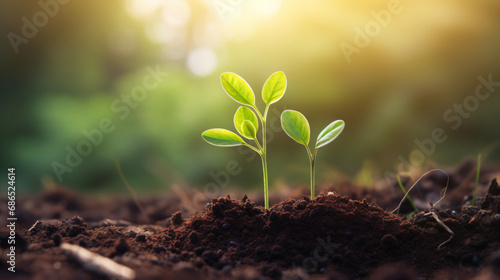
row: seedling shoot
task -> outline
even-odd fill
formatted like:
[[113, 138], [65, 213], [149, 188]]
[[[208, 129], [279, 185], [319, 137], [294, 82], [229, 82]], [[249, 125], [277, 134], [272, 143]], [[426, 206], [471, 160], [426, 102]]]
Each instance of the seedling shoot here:
[[[283, 72], [279, 71], [272, 74], [266, 81], [262, 89], [262, 98], [266, 105], [263, 115], [255, 104], [255, 96], [253, 90], [244, 79], [236, 74], [229, 72], [221, 74], [221, 84], [226, 93], [235, 101], [243, 105], [238, 108], [234, 116], [234, 124], [236, 129], [240, 135], [247, 139], [255, 142], [255, 146], [249, 144], [241, 137], [237, 134], [228, 130], [219, 128], [206, 130], [202, 134], [202, 138], [210, 144], [223, 147], [246, 146], [260, 155], [262, 160], [264, 192], [265, 208], [269, 208], [268, 182], [267, 159], [267, 117], [270, 106], [280, 100], [285, 93], [287, 84], [286, 77]], [[257, 135], [259, 127], [259, 120], [262, 127], [262, 134], [260, 142]]]

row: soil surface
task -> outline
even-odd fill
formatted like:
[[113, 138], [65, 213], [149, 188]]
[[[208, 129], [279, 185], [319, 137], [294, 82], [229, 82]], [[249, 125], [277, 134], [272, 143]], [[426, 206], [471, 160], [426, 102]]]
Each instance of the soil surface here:
[[[387, 211], [397, 207], [402, 195], [393, 178], [385, 182], [385, 187], [360, 187], [344, 182], [322, 188], [322, 194], [312, 200], [301, 190], [272, 196], [270, 210], [263, 209], [260, 194], [248, 196], [243, 194], [211, 199], [205, 198], [198, 202], [206, 203], [204, 209], [197, 209], [191, 204], [193, 193], [177, 193], [139, 199], [144, 212], [129, 198], [97, 199], [75, 193], [63, 187], [52, 188], [37, 195], [18, 198], [16, 212], [17, 220], [16, 237], [15, 273], [8, 271], [9, 229], [3, 226], [0, 232], [0, 279], [263, 279], [500, 279], [500, 189], [495, 179], [500, 173], [499, 167], [484, 167], [481, 172], [479, 193], [477, 206], [470, 206], [475, 179], [475, 162], [467, 162], [451, 172], [446, 198], [433, 208], [429, 201], [437, 201], [447, 179], [446, 175], [434, 172], [423, 178], [411, 194], [416, 204], [423, 210], [410, 216], [412, 209], [408, 202], [403, 203], [398, 215]], [[407, 190], [412, 183], [409, 178], [403, 178]], [[2, 208], [0, 218], [5, 221], [7, 213]], [[7, 204], [4, 196], [0, 202]]]

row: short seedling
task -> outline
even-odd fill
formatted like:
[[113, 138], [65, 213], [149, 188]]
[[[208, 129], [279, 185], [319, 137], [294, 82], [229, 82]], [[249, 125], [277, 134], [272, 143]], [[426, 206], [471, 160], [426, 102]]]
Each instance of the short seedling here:
[[481, 154], [478, 155], [477, 164], [477, 168], [475, 184], [473, 195], [473, 197], [471, 203], [472, 206], [476, 206], [477, 195], [477, 191], [479, 183], [480, 172], [481, 164]]
[[[280, 100], [285, 93], [287, 84], [286, 77], [283, 72], [279, 71], [272, 74], [264, 84], [262, 91], [262, 98], [266, 105], [263, 115], [258, 109], [255, 104], [255, 96], [253, 91], [246, 81], [242, 78], [234, 73], [226, 72], [221, 75], [221, 83], [226, 93], [237, 102], [246, 106], [240, 106], [237, 110], [234, 116], [234, 124], [237, 131], [245, 138], [255, 141], [257, 147], [251, 145], [247, 143], [238, 135], [228, 130], [219, 128], [206, 130], [202, 134], [202, 138], [209, 143], [216, 146], [229, 147], [242, 145], [251, 149], [260, 155], [262, 160], [265, 203], [265, 208], [269, 209], [268, 186], [267, 157], [266, 125], [267, 117], [270, 105]], [[262, 146], [257, 137], [258, 127], [259, 129], [258, 120], [260, 120], [262, 127]], [[257, 113], [257, 117], [255, 114], [251, 109]]]
[[404, 195], [404, 197], [406, 197], [412, 206], [414, 210], [414, 212], [410, 214], [410, 215], [414, 213], [418, 213], [418, 209], [414, 202], [413, 201], [410, 196], [408, 196], [407, 192], [402, 182], [399, 173], [397, 176], [397, 181]]
[[291, 138], [300, 144], [305, 146], [310, 162], [310, 176], [311, 198], [314, 199], [315, 195], [315, 165], [318, 149], [328, 144], [338, 137], [346, 125], [343, 120], [337, 120], [329, 124], [318, 136], [313, 154], [309, 148], [310, 134], [310, 127], [308, 122], [304, 115], [297, 111], [291, 110], [285, 110], [281, 116], [281, 124], [283, 129], [287, 134]]

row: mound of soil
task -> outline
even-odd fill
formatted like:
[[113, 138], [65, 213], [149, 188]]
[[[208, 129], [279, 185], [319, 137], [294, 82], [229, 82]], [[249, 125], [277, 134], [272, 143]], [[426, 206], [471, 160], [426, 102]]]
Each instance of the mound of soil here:
[[[488, 194], [479, 207], [466, 207], [460, 215], [452, 211], [436, 212], [440, 218], [454, 233], [453, 239], [438, 251], [438, 246], [451, 236], [427, 211], [419, 213], [411, 220], [389, 213], [366, 201], [355, 201], [343, 196], [327, 194], [311, 200], [307, 197], [286, 200], [267, 210], [256, 205], [245, 196], [239, 201], [228, 197], [215, 199], [207, 205], [207, 210], [184, 221], [180, 212], [174, 213], [169, 221], [170, 225], [136, 225], [122, 221], [108, 220], [91, 224], [78, 217], [70, 219], [37, 221], [32, 227], [17, 232], [17, 247], [16, 274], [6, 272], [6, 259], [2, 259], [0, 276], [4, 279], [54, 279], [55, 275], [61, 279], [109, 279], [109, 274], [101, 268], [93, 268], [63, 248], [60, 244], [71, 243], [111, 259], [132, 269], [135, 273], [135, 279], [359, 279], [371, 277], [370, 279], [432, 279], [445, 279], [450, 276], [456, 279], [468, 279], [479, 271], [492, 274], [500, 270], [500, 256], [493, 253], [500, 248], [500, 196]], [[5, 258], [7, 232], [1, 232], [2, 258]]]
[[[396, 207], [402, 196], [396, 181], [384, 181], [384, 187], [373, 186], [364, 188], [345, 182], [323, 187], [324, 193], [312, 200], [305, 196], [307, 189], [271, 195], [271, 203], [277, 203], [268, 210], [263, 209], [262, 194], [233, 196], [242, 198], [237, 200], [227, 197], [197, 201], [197, 205], [206, 205], [204, 210], [189, 205], [195, 195], [189, 192], [164, 195], [140, 199], [144, 214], [131, 198], [97, 198], [82, 195], [61, 187], [49, 189], [38, 195], [19, 197], [16, 201], [17, 225], [16, 229], [15, 274], [7, 270], [10, 250], [9, 237], [11, 233], [7, 227], [0, 228], [0, 279], [222, 279], [253, 280], [276, 279], [294, 280], [317, 279], [500, 279], [500, 188], [494, 178], [500, 176], [498, 166], [482, 168], [479, 183], [477, 207], [470, 206], [475, 182], [476, 166], [469, 160], [450, 173], [447, 197], [439, 203], [439, 209], [433, 209], [427, 201], [436, 201], [448, 178], [439, 172], [431, 173], [418, 183], [418, 192], [413, 192], [412, 197], [422, 211], [410, 217], [405, 217], [413, 210], [408, 202], [403, 203], [399, 215], [385, 211]], [[0, 213], [0, 219], [6, 221], [7, 214], [4, 208]], [[409, 178], [402, 178], [406, 186], [412, 184]], [[0, 202], [6, 204], [6, 197], [0, 197]]]

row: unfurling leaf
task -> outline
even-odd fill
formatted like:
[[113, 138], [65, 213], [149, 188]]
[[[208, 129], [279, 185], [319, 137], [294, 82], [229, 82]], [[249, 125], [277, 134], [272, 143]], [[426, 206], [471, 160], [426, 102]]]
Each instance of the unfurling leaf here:
[[262, 92], [262, 97], [264, 101], [267, 105], [273, 104], [281, 99], [285, 93], [287, 85], [286, 77], [284, 73], [280, 71], [274, 73], [268, 78], [263, 87]]
[[254, 136], [246, 133], [242, 131], [242, 125], [244, 121], [249, 121], [254, 127], [255, 133], [257, 133], [258, 129], [258, 120], [256, 116], [252, 110], [247, 107], [243, 106], [242, 106], [237, 109], [237, 110], [234, 116], [234, 123], [235, 127], [241, 135], [249, 139], [254, 139]]
[[345, 126], [345, 124], [343, 120], [338, 120], [331, 123], [322, 131], [320, 133], [318, 136], [316, 143], [316, 149], [320, 148], [328, 144], [338, 137], [343, 130]]
[[256, 137], [256, 129], [252, 122], [245, 120], [242, 125], [241, 128], [241, 134], [250, 139], [255, 139]]
[[217, 146], [228, 147], [237, 146], [245, 144], [245, 141], [241, 137], [234, 133], [228, 130], [224, 129], [210, 129], [202, 132], [202, 138], [210, 144]]
[[304, 115], [297, 111], [291, 110], [287, 110], [282, 113], [281, 118], [281, 124], [283, 129], [288, 136], [300, 144], [307, 145], [309, 144], [310, 134], [310, 127], [308, 122]]

